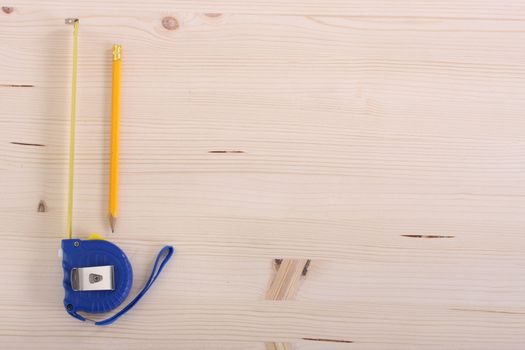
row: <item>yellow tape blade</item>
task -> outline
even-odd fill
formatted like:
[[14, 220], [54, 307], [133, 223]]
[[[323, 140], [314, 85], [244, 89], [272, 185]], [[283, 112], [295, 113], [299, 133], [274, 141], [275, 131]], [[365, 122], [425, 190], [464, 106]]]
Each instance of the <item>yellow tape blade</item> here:
[[69, 162], [68, 189], [67, 225], [67, 230], [69, 239], [73, 238], [72, 237], [73, 205], [74, 174], [75, 141], [76, 113], [76, 103], [77, 81], [77, 67], [78, 45], [78, 33], [79, 21], [74, 19], [73, 46], [72, 72], [71, 97], [70, 133]]

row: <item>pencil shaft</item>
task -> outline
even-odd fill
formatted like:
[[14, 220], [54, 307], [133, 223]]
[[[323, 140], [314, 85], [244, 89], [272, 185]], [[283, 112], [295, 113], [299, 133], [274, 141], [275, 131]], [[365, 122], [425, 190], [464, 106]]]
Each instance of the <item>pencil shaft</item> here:
[[116, 218], [118, 215], [118, 200], [119, 178], [119, 145], [120, 111], [120, 91], [121, 69], [120, 49], [116, 44], [114, 47], [112, 95], [112, 116], [111, 139], [110, 166], [110, 179], [109, 202], [110, 223], [113, 231], [116, 222]]

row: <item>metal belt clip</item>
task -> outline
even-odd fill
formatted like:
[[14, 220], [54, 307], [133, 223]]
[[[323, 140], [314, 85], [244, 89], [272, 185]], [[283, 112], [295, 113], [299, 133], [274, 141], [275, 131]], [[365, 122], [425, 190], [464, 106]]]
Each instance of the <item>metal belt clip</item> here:
[[114, 265], [108, 265], [106, 266], [100, 266], [76, 268], [72, 268], [71, 273], [71, 286], [74, 291], [95, 291], [114, 290]]

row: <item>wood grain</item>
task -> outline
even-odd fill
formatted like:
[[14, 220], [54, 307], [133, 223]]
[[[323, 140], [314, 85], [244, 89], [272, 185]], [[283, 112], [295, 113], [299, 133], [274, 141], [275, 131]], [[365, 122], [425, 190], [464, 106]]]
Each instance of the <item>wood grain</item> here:
[[306, 259], [278, 259], [277, 270], [266, 293], [266, 300], [292, 300], [295, 296], [299, 288], [299, 283], [300, 279], [306, 272], [310, 261]]
[[[106, 1], [22, 0], [3, 5], [13, 9], [0, 12], [0, 209], [1, 264], [5, 285], [0, 291], [0, 341], [8, 349], [98, 349], [264, 349], [264, 343], [290, 343], [295, 350], [368, 349], [522, 349], [524, 344], [525, 306], [525, 180], [525, 3], [520, 0], [446, 0], [412, 1], [352, 0], [251, 2], [235, 0], [213, 2], [200, 0]], [[178, 252], [157, 284], [135, 310], [110, 328], [95, 328], [68, 317], [62, 307], [61, 267], [56, 252], [65, 232], [71, 33], [63, 18], [80, 17], [75, 234], [83, 239], [93, 231], [107, 236], [126, 251], [134, 267], [133, 295], [147, 278], [156, 251], [165, 243], [174, 244]], [[126, 52], [122, 81], [121, 210], [118, 233], [110, 234], [106, 218], [111, 78], [110, 49], [114, 41], [123, 44]], [[264, 301], [273, 272], [272, 260], [282, 258], [315, 260], [293, 301]], [[47, 204], [44, 212], [37, 211], [40, 202]]]
[[[292, 300], [298, 291], [301, 277], [306, 274], [310, 261], [306, 259], [275, 259], [276, 268], [276, 272], [266, 293], [266, 299], [269, 300], [281, 301]], [[265, 345], [266, 350], [293, 350], [292, 344], [288, 343], [267, 342]]]

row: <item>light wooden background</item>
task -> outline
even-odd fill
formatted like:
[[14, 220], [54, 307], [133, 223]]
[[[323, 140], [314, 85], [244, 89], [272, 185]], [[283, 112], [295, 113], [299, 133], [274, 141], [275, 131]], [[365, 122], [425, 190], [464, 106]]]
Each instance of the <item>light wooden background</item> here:
[[[0, 209], [1, 227], [0, 347], [7, 349], [264, 349], [267, 342], [282, 342], [297, 350], [384, 349], [524, 349], [525, 337], [525, 1], [521, 0], [276, 0], [272, 1], [138, 0], [45, 1], [29, 0], [1, 4], [13, 8], [0, 10]], [[66, 17], [80, 17], [79, 73], [75, 234], [82, 239], [92, 232], [102, 233], [125, 249], [135, 269], [134, 292], [143, 285], [157, 250], [165, 243], [173, 244], [178, 252], [153, 289], [135, 309], [114, 325], [103, 329], [76, 321], [63, 310], [62, 269], [56, 252], [65, 233], [65, 216], [72, 28], [63, 24]], [[110, 235], [106, 217], [111, 73], [110, 48], [115, 41], [124, 45], [121, 176], [121, 214], [117, 232]], [[308, 274], [301, 279], [295, 299], [287, 301], [263, 300], [275, 271], [273, 261], [277, 258], [312, 259]], [[167, 16], [176, 19], [171, 30], [161, 24]], [[36, 212], [40, 200], [47, 203], [47, 213]]]

